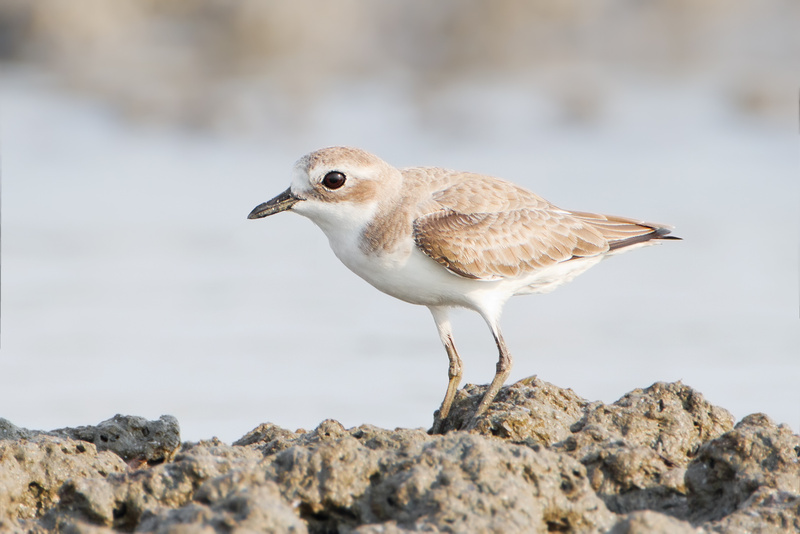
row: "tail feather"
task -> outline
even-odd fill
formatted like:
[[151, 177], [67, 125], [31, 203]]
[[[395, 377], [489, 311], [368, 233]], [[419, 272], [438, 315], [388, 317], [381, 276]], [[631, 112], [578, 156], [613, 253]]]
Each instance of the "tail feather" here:
[[610, 251], [618, 250], [649, 241], [666, 240], [680, 240], [680, 237], [669, 235], [673, 227], [662, 224], [640, 221], [628, 218], [582, 212], [570, 212], [573, 216], [590, 224], [602, 234], [608, 242]]

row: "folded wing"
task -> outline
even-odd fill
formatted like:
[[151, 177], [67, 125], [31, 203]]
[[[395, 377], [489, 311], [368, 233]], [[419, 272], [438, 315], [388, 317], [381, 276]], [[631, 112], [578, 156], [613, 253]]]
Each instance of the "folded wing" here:
[[579, 258], [599, 255], [654, 239], [663, 239], [669, 231], [668, 227], [617, 217], [561, 210], [540, 197], [511, 183], [477, 175], [471, 176], [435, 194], [425, 213], [413, 222], [415, 244], [427, 255], [453, 272], [466, 278], [489, 280], [523, 276], [557, 263]]

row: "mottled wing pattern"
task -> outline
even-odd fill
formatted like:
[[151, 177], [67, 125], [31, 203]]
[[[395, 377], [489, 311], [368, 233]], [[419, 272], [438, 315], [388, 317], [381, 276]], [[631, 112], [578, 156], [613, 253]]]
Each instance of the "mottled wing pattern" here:
[[609, 246], [602, 233], [591, 224], [555, 207], [540, 197], [513, 184], [496, 179], [477, 175], [467, 175], [462, 180], [434, 194], [432, 199], [438, 209], [432, 210], [416, 219], [413, 224], [415, 243], [424, 253], [456, 274], [473, 279], [492, 279], [521, 276], [542, 268], [576, 257], [593, 256], [607, 251]]

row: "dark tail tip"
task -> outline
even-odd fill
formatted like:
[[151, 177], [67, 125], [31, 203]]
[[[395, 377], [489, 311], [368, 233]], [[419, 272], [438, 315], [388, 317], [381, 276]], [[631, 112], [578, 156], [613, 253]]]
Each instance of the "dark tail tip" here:
[[654, 234], [648, 234], [652, 236], [651, 239], [672, 240], [682, 240], [682, 238], [677, 236], [670, 235], [673, 229], [669, 227], [655, 227], [654, 230], [655, 230]]
[[653, 240], [682, 240], [681, 237], [671, 235], [671, 228], [665, 227], [653, 227], [653, 232], [637, 236], [612, 243], [610, 243], [609, 250], [611, 251], [631, 246], [636, 244]]

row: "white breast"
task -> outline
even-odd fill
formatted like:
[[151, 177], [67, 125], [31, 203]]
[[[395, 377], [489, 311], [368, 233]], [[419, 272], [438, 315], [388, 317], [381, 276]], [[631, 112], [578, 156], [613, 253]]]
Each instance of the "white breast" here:
[[451, 272], [418, 249], [409, 235], [390, 251], [383, 250], [365, 251], [362, 240], [363, 230], [370, 221], [372, 209], [365, 210], [363, 206], [353, 206], [343, 203], [333, 206], [322, 204], [301, 203], [296, 211], [314, 221], [327, 236], [333, 252], [349, 269], [379, 290], [401, 300], [414, 304], [430, 306], [454, 306], [465, 307], [483, 313], [498, 313], [507, 299], [516, 294], [547, 292], [569, 280], [595, 263], [599, 258], [567, 262], [549, 267], [523, 278], [492, 280], [478, 280], [462, 277]]
[[352, 234], [334, 232], [328, 235], [331, 247], [336, 255], [349, 269], [382, 292], [409, 303], [428, 306], [455, 306], [469, 308], [482, 313], [499, 311], [508, 298], [513, 295], [518, 285], [507, 280], [483, 281], [465, 278], [450, 272], [419, 250], [410, 237], [392, 252], [364, 252], [359, 239], [354, 239]]

